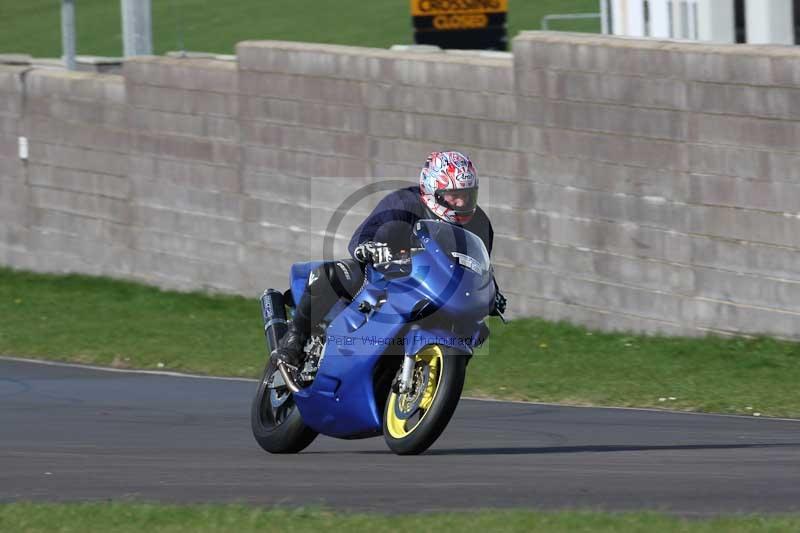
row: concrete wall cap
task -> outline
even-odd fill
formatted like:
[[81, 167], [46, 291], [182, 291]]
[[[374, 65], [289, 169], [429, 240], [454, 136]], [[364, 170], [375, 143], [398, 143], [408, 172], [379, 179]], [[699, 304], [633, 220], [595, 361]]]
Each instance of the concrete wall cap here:
[[770, 57], [779, 57], [800, 58], [800, 47], [788, 45], [767, 45], [733, 44], [647, 38], [580, 33], [545, 31], [523, 31], [513, 39], [513, 43], [537, 43], [574, 45], [586, 45], [603, 46], [613, 48], [622, 48], [673, 51], [688, 53], [699, 53]]
[[223, 54], [218, 54], [210, 52], [180, 51], [168, 51], [165, 55], [166, 57], [178, 59], [204, 59], [222, 61], [237, 61], [237, 57], [235, 55]]
[[[304, 52], [332, 53], [339, 55], [352, 55], [364, 57], [391, 59], [409, 59], [408, 51], [401, 51], [378, 48], [373, 48], [339, 45], [333, 45], [318, 43], [306, 43], [286, 41], [244, 41], [237, 44], [237, 56], [242, 48], [257, 48]], [[443, 54], [439, 52], [433, 51], [429, 53], [424, 52], [414, 53], [413, 60], [494, 66], [510, 66], [513, 58], [492, 58]]]
[[39, 77], [64, 78], [74, 80], [79, 80], [96, 81], [106, 83], [124, 83], [123, 76], [118, 74], [109, 74], [86, 71], [71, 71], [63, 69], [36, 68], [30, 72], [28, 76], [32, 78]]
[[140, 63], [156, 63], [165, 66], [179, 66], [208, 69], [236, 70], [238, 64], [225, 60], [219, 60], [216, 56], [213, 58], [209, 58], [204, 55], [198, 57], [190, 56], [180, 57], [182, 56], [137, 56], [125, 58], [125, 63], [137, 64]]
[[415, 45], [398, 44], [390, 46], [389, 50], [394, 51], [398, 51], [416, 53], [439, 53], [443, 51], [439, 46], [433, 45]]
[[95, 65], [107, 65], [122, 64], [125, 58], [119, 57], [93, 56], [83, 55], [76, 56], [76, 63], [81, 63]]
[[25, 65], [30, 64], [32, 57], [31, 55], [27, 54], [3, 53], [5, 54], [0, 54], [0, 64], [4, 64]]
[[457, 56], [486, 58], [491, 59], [513, 60], [513, 53], [500, 51], [486, 50], [469, 50], [449, 49], [444, 51], [445, 54]]

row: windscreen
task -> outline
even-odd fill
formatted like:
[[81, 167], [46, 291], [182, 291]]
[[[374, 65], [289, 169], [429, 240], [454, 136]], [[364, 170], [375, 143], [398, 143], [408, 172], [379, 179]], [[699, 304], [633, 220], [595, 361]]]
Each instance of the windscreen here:
[[416, 223], [414, 233], [423, 247], [427, 247], [435, 242], [443, 251], [447, 255], [463, 266], [480, 275], [488, 274], [491, 270], [491, 261], [487, 250], [483, 242], [478, 236], [462, 227], [444, 222], [432, 220], [421, 220]]

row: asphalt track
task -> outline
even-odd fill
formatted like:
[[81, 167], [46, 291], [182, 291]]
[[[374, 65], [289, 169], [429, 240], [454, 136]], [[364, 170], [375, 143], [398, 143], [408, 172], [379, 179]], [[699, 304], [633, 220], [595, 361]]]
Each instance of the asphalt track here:
[[254, 382], [109, 372], [95, 369], [0, 360], [0, 501], [131, 500], [174, 502], [233, 502], [290, 505], [320, 504], [342, 509], [399, 512], [488, 507], [589, 508], [612, 510], [657, 509], [690, 516], [735, 512], [800, 512], [800, 422], [792, 421], [617, 409], [587, 408], [463, 400], [447, 431], [425, 456], [399, 457], [390, 453], [381, 438], [347, 442], [320, 436], [305, 453], [294, 456], [270, 456], [256, 446], [249, 429], [249, 408]]

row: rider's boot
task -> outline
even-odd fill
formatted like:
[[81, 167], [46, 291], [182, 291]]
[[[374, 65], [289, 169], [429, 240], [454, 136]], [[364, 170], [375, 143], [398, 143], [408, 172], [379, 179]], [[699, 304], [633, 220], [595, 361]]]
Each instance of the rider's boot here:
[[288, 331], [279, 341], [278, 346], [272, 354], [276, 361], [285, 363], [299, 369], [303, 363], [304, 355], [304, 347], [310, 335], [311, 296], [307, 290], [301, 298], [293, 317], [288, 326]]

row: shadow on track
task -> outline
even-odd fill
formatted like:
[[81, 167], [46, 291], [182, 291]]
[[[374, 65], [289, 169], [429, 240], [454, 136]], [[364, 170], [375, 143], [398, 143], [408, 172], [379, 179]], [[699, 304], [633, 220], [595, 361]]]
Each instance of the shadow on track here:
[[614, 445], [580, 446], [536, 447], [526, 447], [516, 448], [508, 447], [486, 448], [442, 449], [436, 449], [428, 451], [428, 455], [511, 455], [534, 454], [583, 453], [595, 453], [675, 450], [704, 450], [727, 449], [767, 448], [786, 447], [800, 447], [800, 443], [763, 443], [761, 444], [715, 444], [681, 445]]
[[[434, 449], [427, 451], [424, 455], [464, 456], [473, 455], [521, 455], [575, 453], [595, 453], [680, 450], [715, 450], [761, 448], [785, 448], [800, 447], [800, 442], [795, 443], [764, 443], [742, 444], [708, 444], [686, 445], [612, 445], [578, 446], [536, 447], [503, 447], [448, 449]], [[365, 450], [366, 451], [343, 452], [311, 451], [302, 453], [309, 454], [331, 455], [345, 454], [382, 455], [391, 454], [391, 451]]]

